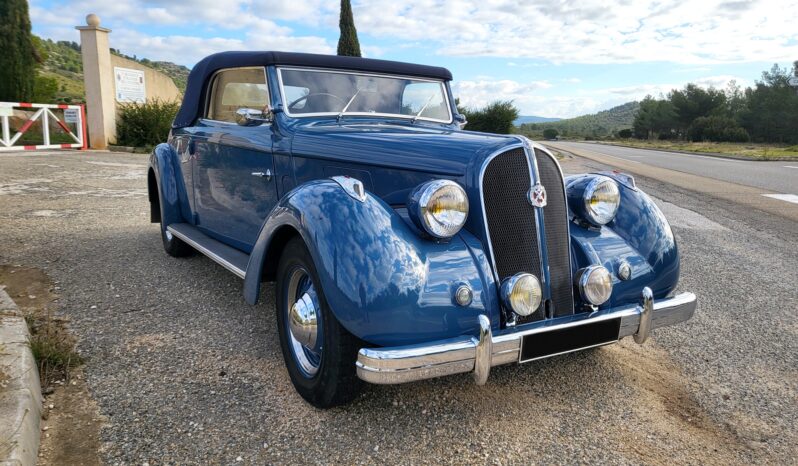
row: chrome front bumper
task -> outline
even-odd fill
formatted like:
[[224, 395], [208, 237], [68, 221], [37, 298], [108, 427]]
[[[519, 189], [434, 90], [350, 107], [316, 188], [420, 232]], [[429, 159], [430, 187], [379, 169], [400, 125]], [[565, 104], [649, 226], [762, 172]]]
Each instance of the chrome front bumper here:
[[618, 339], [597, 345], [579, 347], [563, 352], [542, 356], [534, 359], [540, 359], [565, 353], [616, 342], [624, 337], [633, 336], [636, 342], [643, 343], [648, 337], [651, 330], [685, 321], [693, 316], [698, 301], [694, 293], [684, 293], [655, 303], [650, 289], [644, 287], [639, 305], [594, 312], [590, 314], [575, 315], [570, 320], [542, 321], [534, 327], [523, 329], [513, 329], [493, 337], [489, 318], [483, 314], [479, 316], [479, 337], [460, 337], [415, 345], [387, 348], [361, 348], [356, 364], [358, 377], [367, 382], [379, 384], [395, 384], [460, 373], [473, 372], [476, 382], [481, 385], [486, 382], [491, 367], [520, 361], [522, 337], [591, 324], [605, 320], [621, 318]]

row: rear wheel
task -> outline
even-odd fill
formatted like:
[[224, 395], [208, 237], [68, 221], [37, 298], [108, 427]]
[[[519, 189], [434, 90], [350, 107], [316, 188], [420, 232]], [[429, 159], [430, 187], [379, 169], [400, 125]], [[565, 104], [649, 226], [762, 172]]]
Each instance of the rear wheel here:
[[165, 250], [170, 256], [177, 257], [181, 257], [188, 256], [194, 253], [194, 249], [180, 239], [175, 236], [161, 223], [161, 233], [163, 245]]
[[359, 340], [342, 327], [330, 310], [321, 287], [312, 258], [303, 241], [298, 237], [288, 242], [281, 257], [277, 273], [276, 303], [278, 330], [282, 351], [291, 380], [298, 393], [307, 401], [318, 408], [327, 408], [346, 403], [355, 398], [363, 384], [357, 377], [355, 365], [357, 353], [361, 345]]

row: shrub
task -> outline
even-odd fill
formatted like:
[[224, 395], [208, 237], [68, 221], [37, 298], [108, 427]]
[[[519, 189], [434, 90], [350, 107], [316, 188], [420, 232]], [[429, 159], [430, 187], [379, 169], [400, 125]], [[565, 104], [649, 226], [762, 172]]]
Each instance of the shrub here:
[[117, 129], [117, 144], [121, 145], [138, 147], [153, 146], [166, 141], [170, 132], [171, 126], [179, 108], [179, 102], [165, 102], [158, 100], [151, 100], [143, 104], [123, 104], [118, 108]]
[[34, 87], [33, 102], [40, 103], [50, 104], [55, 102], [57, 93], [59, 89], [58, 82], [55, 78], [39, 75], [35, 77]]
[[730, 118], [721, 116], [711, 116], [709, 117], [699, 117], [695, 119], [688, 130], [688, 135], [689, 139], [695, 142], [707, 141], [718, 142], [748, 142], [749, 136], [745, 129], [739, 126], [736, 121]]
[[625, 139], [627, 139], [631, 138], [633, 133], [631, 129], [623, 129], [618, 132], [618, 137]]
[[543, 134], [544, 139], [549, 140], [553, 140], [557, 138], [559, 134], [557, 130], [552, 128], [546, 128], [548, 129], [544, 129]]
[[519, 110], [509, 101], [495, 101], [480, 109], [464, 109], [463, 112], [467, 118], [467, 122], [466, 129], [474, 131], [503, 134], [511, 134], [514, 121], [518, 118]]

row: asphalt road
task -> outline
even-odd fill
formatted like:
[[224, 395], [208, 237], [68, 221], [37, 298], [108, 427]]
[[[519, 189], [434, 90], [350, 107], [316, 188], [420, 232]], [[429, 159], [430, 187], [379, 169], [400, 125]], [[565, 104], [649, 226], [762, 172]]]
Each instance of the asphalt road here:
[[559, 142], [555, 145], [567, 149], [586, 149], [613, 158], [619, 158], [634, 163], [640, 163], [697, 175], [709, 178], [763, 189], [775, 193], [793, 194], [798, 196], [798, 162], [778, 161], [768, 162], [750, 161], [681, 153], [640, 149], [593, 143]]
[[[144, 155], [100, 153], [0, 156], [0, 261], [45, 269], [60, 289], [59, 312], [68, 317], [84, 358], [87, 383], [103, 418], [101, 455], [107, 464], [292, 464], [303, 463], [508, 464], [551, 463], [664, 464], [794, 464], [798, 446], [798, 273], [797, 222], [649, 177], [637, 177], [638, 185], [656, 198], [672, 225], [682, 253], [681, 289], [697, 293], [700, 307], [690, 323], [658, 330], [642, 347], [628, 339], [617, 345], [526, 364], [494, 368], [486, 386], [475, 387], [469, 374], [399, 386], [371, 386], [350, 405], [326, 411], [312, 409], [294, 391], [284, 367], [275, 328], [272, 287], [266, 286], [261, 304], [253, 307], [243, 302], [240, 280], [203, 256], [175, 260], [163, 253], [157, 226], [148, 223]], [[608, 164], [570, 157], [562, 163], [567, 173], [608, 169]]]

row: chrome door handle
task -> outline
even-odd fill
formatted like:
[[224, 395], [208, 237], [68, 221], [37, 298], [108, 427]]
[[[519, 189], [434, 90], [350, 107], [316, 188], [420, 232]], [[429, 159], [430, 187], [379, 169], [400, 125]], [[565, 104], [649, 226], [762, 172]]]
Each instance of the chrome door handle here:
[[251, 175], [260, 177], [265, 178], [267, 182], [271, 179], [272, 175], [272, 174], [271, 170], [267, 169], [265, 172], [252, 172]]

